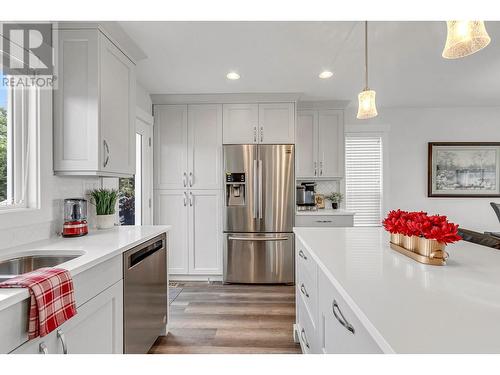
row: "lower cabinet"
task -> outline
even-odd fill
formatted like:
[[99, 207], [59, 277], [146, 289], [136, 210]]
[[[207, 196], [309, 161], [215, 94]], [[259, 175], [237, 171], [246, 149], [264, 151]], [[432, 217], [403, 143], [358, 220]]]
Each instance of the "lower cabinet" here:
[[296, 330], [295, 334], [301, 346], [303, 353], [312, 354], [382, 353], [382, 351], [334, 286], [298, 238], [296, 244]]
[[46, 336], [29, 341], [12, 352], [14, 354], [113, 354], [123, 353], [123, 281], [120, 281], [77, 308], [77, 315]]
[[156, 190], [156, 197], [155, 224], [171, 224], [173, 227], [169, 235], [169, 273], [176, 275], [222, 275], [222, 269], [222, 198], [219, 190]]

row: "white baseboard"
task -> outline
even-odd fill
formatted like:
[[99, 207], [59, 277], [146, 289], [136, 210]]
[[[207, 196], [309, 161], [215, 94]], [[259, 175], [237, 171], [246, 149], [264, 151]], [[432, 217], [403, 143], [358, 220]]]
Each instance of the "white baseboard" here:
[[174, 275], [170, 274], [169, 277], [169, 281], [207, 281], [205, 282], [212, 281], [222, 281], [224, 276], [220, 275]]

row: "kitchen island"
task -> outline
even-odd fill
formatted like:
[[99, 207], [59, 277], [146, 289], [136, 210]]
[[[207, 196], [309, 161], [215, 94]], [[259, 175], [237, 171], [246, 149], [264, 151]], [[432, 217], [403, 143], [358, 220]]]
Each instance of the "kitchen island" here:
[[74, 291], [78, 314], [62, 325], [59, 333], [53, 332], [45, 337], [27, 341], [27, 314], [29, 302], [29, 294], [27, 289], [0, 289], [0, 353], [14, 352], [19, 353], [57, 353], [61, 352], [78, 353], [123, 353], [123, 253], [160, 236], [164, 238], [166, 233], [170, 230], [171, 226], [124, 226], [102, 231], [92, 231], [86, 236], [74, 238], [54, 238], [0, 251], [0, 261], [14, 258], [30, 256], [71, 256], [75, 258], [56, 266], [68, 270], [73, 278]]
[[297, 302], [296, 337], [300, 342], [305, 352], [320, 353], [500, 353], [500, 251], [463, 241], [447, 247], [450, 257], [446, 266], [440, 267], [420, 264], [389, 248], [389, 235], [381, 228], [293, 228], [296, 236]]

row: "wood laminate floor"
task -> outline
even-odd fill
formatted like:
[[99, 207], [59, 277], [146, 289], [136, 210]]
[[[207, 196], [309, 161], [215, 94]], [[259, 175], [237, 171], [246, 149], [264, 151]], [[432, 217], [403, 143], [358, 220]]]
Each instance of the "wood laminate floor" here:
[[149, 353], [169, 354], [228, 353], [240, 354], [253, 353], [301, 353], [300, 346], [293, 341], [293, 325], [295, 321], [295, 299], [293, 286], [227, 285], [189, 282], [179, 284], [183, 289], [170, 306], [169, 335], [159, 337], [151, 349]]

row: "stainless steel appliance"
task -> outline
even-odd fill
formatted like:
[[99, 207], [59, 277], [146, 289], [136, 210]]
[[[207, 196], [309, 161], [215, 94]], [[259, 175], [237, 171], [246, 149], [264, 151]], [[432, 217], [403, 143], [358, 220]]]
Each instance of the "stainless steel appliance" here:
[[316, 183], [312, 182], [304, 182], [296, 187], [296, 198], [297, 206], [308, 207], [313, 207], [316, 205], [315, 198], [315, 191]]
[[294, 186], [294, 145], [224, 145], [225, 195], [224, 235], [224, 283], [284, 283], [289, 284], [294, 282], [294, 237], [292, 232], [295, 213]]
[[166, 236], [162, 235], [128, 251], [123, 254], [124, 292], [124, 354], [146, 354], [160, 334], [165, 335], [166, 331], [168, 299], [167, 264], [166, 243]]

